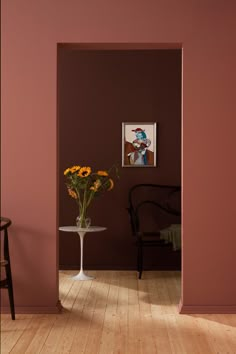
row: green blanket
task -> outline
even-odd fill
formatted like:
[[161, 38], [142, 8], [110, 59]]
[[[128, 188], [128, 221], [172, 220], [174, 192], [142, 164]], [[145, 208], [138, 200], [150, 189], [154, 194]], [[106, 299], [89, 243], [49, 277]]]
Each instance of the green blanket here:
[[181, 248], [181, 224], [171, 224], [170, 226], [160, 231], [160, 238], [165, 240], [167, 244], [168, 243], [172, 243], [174, 251], [182, 249]]

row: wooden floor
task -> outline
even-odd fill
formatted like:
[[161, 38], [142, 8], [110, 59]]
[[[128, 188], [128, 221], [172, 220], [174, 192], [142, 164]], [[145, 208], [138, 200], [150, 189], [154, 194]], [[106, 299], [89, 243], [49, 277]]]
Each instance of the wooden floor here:
[[95, 280], [85, 281], [74, 281], [70, 278], [76, 271], [60, 271], [60, 296], [64, 309], [61, 315], [16, 315], [16, 321], [11, 321], [9, 314], [1, 317], [1, 353], [15, 353], [19, 354], [32, 353], [81, 353], [94, 354], [98, 353], [135, 354], [141, 353], [146, 354], [158, 353], [163, 354], [173, 353], [184, 354], [224, 354], [236, 354], [236, 315], [179, 315], [177, 308], [180, 296], [180, 272], [143, 272], [143, 280], [137, 280], [136, 272], [130, 271], [91, 271], [87, 273], [95, 276]]

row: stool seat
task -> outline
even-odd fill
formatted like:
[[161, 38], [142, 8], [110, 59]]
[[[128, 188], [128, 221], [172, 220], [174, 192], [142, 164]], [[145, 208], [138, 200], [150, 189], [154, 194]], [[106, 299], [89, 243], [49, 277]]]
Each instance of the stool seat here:
[[0, 265], [2, 266], [6, 266], [8, 263], [9, 262], [5, 260], [1, 260], [3, 261], [0, 261]]

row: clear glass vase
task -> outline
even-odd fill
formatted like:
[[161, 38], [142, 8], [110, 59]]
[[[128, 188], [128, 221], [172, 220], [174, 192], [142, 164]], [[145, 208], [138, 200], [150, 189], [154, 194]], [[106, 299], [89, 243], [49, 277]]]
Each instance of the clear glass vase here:
[[76, 226], [77, 226], [81, 228], [89, 228], [91, 224], [91, 218], [83, 215], [79, 215], [78, 217], [77, 215], [76, 222]]

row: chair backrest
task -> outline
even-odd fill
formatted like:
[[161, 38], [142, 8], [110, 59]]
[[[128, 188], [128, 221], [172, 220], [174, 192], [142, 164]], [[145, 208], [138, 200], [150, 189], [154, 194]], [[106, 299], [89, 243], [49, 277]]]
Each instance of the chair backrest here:
[[130, 215], [130, 220], [133, 234], [135, 235], [139, 232], [158, 232], [171, 224], [177, 224], [181, 223], [181, 186], [175, 186], [152, 184], [136, 184], [129, 190], [129, 206], [128, 210]]
[[4, 238], [3, 243], [3, 247], [4, 259], [9, 262], [9, 254], [8, 237], [8, 228], [12, 223], [10, 219], [4, 217], [0, 217], [0, 234], [2, 237], [2, 231], [4, 231], [3, 236]]

